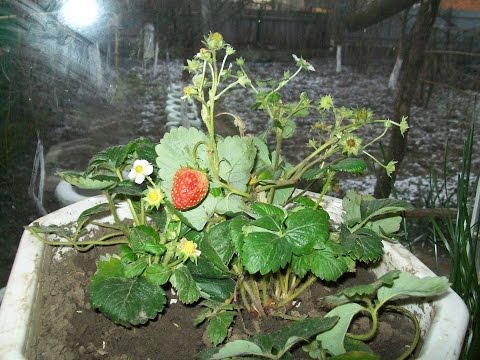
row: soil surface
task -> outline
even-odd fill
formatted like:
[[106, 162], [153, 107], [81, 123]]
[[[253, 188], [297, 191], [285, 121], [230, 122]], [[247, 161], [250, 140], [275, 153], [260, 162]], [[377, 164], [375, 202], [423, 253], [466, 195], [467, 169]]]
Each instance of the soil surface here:
[[[29, 359], [43, 360], [110, 359], [114, 360], [141, 359], [168, 359], [177, 360], [194, 359], [199, 351], [209, 345], [203, 336], [205, 325], [195, 328], [193, 322], [200, 308], [175, 302], [174, 292], [169, 291], [168, 307], [154, 320], [143, 326], [128, 328], [117, 326], [101, 314], [90, 308], [85, 288], [96, 269], [95, 263], [99, 256], [114, 249], [96, 249], [85, 254], [80, 254], [74, 251], [64, 251], [49, 247], [45, 254], [44, 271], [39, 284], [39, 304], [35, 314], [42, 314], [34, 319], [32, 337], [27, 347]], [[369, 345], [383, 360], [396, 359], [410, 343], [414, 334], [414, 327], [410, 321], [394, 313], [383, 313], [379, 320], [380, 333]], [[322, 297], [333, 294], [345, 287], [355, 284], [370, 283], [375, 276], [361, 267], [356, 274], [344, 276], [341, 282], [324, 284], [318, 283], [299, 298], [299, 305], [293, 308], [289, 314], [295, 316], [324, 316], [327, 310], [323, 307]], [[245, 328], [253, 331], [252, 319], [244, 312], [240, 315], [244, 321], [237, 321], [231, 335], [232, 339], [246, 338]], [[276, 331], [289, 322], [276, 318], [257, 322], [262, 332], [267, 333]], [[352, 325], [350, 331], [354, 333], [366, 333], [370, 327], [369, 318], [360, 317]], [[300, 346], [294, 352], [295, 359], [310, 359]], [[51, 260], [53, 255], [61, 260]]]

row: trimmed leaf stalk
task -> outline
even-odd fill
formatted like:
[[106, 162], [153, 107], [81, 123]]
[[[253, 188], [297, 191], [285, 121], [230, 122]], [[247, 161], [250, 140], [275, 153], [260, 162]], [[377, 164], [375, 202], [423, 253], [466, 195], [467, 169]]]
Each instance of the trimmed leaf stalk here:
[[[252, 308], [256, 310], [260, 317], [265, 317], [266, 315], [263, 308], [256, 283], [255, 281], [252, 281], [254, 286], [250, 287], [248, 283], [249, 282], [244, 279], [242, 279], [242, 284], [247, 294], [248, 294], [252, 301]], [[257, 291], [255, 292], [251, 289], [255, 289], [255, 287]]]
[[116, 232], [108, 234], [96, 240], [90, 240], [78, 242], [78, 241], [71, 239], [70, 240], [65, 238], [68, 241], [53, 241], [47, 240], [46, 236], [42, 237], [39, 233], [36, 232], [34, 228], [29, 228], [30, 232], [38, 239], [47, 245], [54, 246], [59, 246], [74, 247], [77, 251], [84, 252], [89, 250], [93, 247], [98, 245], [105, 246], [121, 244], [128, 244], [128, 240], [124, 239], [120, 240], [114, 240], [106, 241], [109, 239], [117, 237], [121, 237], [124, 235], [123, 232]]
[[[140, 225], [142, 224], [135, 210], [132, 202], [130, 198], [127, 198], [127, 203], [129, 207], [133, 219], [136, 226]], [[122, 174], [121, 173], [120, 169], [116, 168], [115, 171], [115, 172], [120, 180], [121, 181], [125, 180], [124, 179]]]
[[317, 199], [316, 202], [314, 209], [317, 209], [319, 206], [324, 196], [329, 189], [331, 185], [331, 183], [336, 173], [335, 171], [329, 171], [327, 177], [327, 178], [322, 188], [322, 190]]
[[[276, 128], [275, 134], [276, 136], [276, 150], [274, 162], [273, 167], [273, 172], [275, 173], [278, 169], [280, 158], [281, 147], [283, 138], [282, 135], [282, 131], [280, 128]], [[275, 192], [275, 188], [273, 187], [269, 190], [268, 197], [268, 202], [272, 204], [273, 200]]]
[[306, 281], [298, 289], [281, 301], [278, 305], [279, 307], [284, 306], [290, 303], [313, 284], [316, 280], [317, 282], [317, 277], [314, 275], [310, 275]]
[[106, 198], [109, 205], [110, 210], [114, 219], [114, 221], [122, 230], [126, 237], [127, 235], [128, 237], [128, 230], [127, 228], [120, 220], [112, 197], [109, 193], [105, 191], [104, 194]]

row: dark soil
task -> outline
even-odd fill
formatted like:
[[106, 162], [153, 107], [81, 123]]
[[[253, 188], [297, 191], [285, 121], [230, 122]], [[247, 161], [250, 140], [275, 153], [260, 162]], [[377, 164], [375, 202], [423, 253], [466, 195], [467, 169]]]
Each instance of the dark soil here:
[[[130, 359], [193, 359], [197, 353], [207, 345], [203, 335], [205, 324], [195, 329], [193, 322], [199, 309], [193, 306], [186, 306], [180, 303], [172, 303], [154, 320], [145, 325], [128, 329], [114, 324], [101, 314], [90, 308], [85, 288], [96, 269], [95, 263], [99, 256], [115, 249], [97, 249], [84, 254], [73, 251], [61, 252], [63, 261], [50, 260], [59, 249], [48, 247], [45, 253], [44, 271], [39, 284], [39, 295], [40, 303], [35, 312], [37, 317], [32, 328], [33, 335], [27, 348], [28, 359], [44, 360], [105, 359], [125, 360]], [[394, 359], [398, 357], [413, 338], [413, 327], [409, 320], [392, 313], [384, 313], [380, 319], [380, 333], [370, 344], [371, 348], [380, 355], [382, 359]], [[368, 283], [375, 277], [361, 267], [355, 276], [351, 275], [345, 277], [340, 285], [331, 283], [324, 285], [318, 283], [301, 296], [299, 306], [290, 311], [290, 315], [324, 316], [327, 310], [323, 308], [322, 297], [336, 292], [343, 287], [358, 283]], [[238, 320], [232, 332], [233, 339], [246, 338], [245, 328], [253, 330], [252, 321], [248, 314], [242, 313], [243, 322]], [[272, 332], [287, 324], [286, 320], [275, 318], [258, 322], [262, 332]], [[351, 332], [362, 333], [369, 329], [370, 324], [368, 318], [358, 318], [352, 327]], [[296, 359], [309, 359], [308, 355], [299, 347], [294, 353]], [[169, 300], [175, 299], [174, 293], [169, 292]]]

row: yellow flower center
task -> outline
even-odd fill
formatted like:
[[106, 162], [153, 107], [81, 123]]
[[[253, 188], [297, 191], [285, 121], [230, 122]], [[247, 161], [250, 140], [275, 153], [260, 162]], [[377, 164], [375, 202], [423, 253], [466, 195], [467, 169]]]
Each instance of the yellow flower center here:
[[149, 201], [153, 202], [153, 203], [157, 202], [160, 198], [160, 196], [159, 192], [154, 190], [154, 191], [149, 192], [148, 197]]
[[195, 255], [197, 244], [191, 241], [188, 241], [183, 244], [183, 250], [186, 255], [191, 256]]
[[347, 146], [351, 148], [352, 148], [356, 147], [356, 143], [354, 139], [348, 139], [347, 142]]
[[142, 174], [143, 172], [143, 166], [141, 165], [137, 165], [135, 168], [135, 172], [138, 174]]

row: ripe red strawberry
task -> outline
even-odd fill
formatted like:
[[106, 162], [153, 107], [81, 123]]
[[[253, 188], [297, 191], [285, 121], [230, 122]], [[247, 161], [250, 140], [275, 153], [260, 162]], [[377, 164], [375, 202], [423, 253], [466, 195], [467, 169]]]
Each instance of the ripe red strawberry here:
[[174, 175], [173, 185], [171, 194], [174, 207], [180, 210], [186, 210], [196, 206], [204, 199], [208, 191], [209, 184], [205, 173], [200, 171], [188, 168], [181, 168]]

